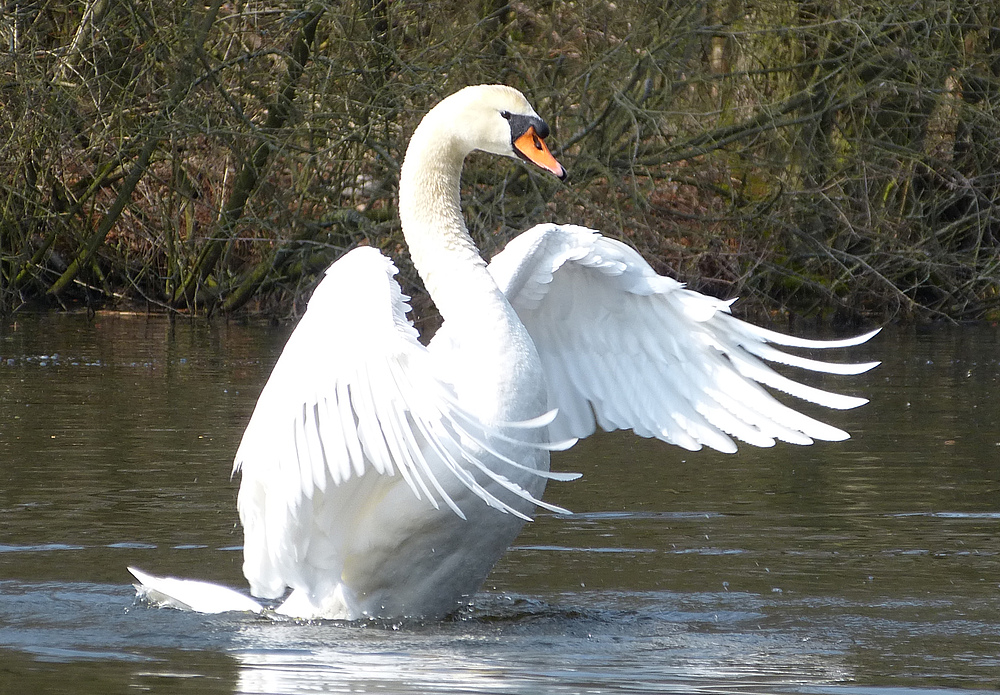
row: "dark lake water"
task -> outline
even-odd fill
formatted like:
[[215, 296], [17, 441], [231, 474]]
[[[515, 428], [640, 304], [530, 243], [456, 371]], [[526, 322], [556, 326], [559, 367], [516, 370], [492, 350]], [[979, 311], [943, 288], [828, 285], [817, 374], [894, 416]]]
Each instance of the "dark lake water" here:
[[883, 367], [860, 377], [827, 379], [826, 384], [873, 400], [861, 409], [824, 416], [854, 436], [847, 442], [697, 454], [623, 434], [597, 436], [553, 458], [556, 469], [583, 472], [583, 480], [550, 484], [545, 499], [577, 512], [571, 517], [540, 513], [500, 563], [469, 610], [442, 623], [279, 623], [238, 615], [208, 616], [136, 606], [127, 566], [244, 587], [231, 461], [248, 416], [289, 329], [120, 315], [27, 315], [0, 327], [0, 695], [49, 692], [310, 693], [807, 693], [848, 695], [969, 692], [1000, 688], [1000, 332], [994, 326], [887, 331], [848, 355], [855, 360], [883, 359]]

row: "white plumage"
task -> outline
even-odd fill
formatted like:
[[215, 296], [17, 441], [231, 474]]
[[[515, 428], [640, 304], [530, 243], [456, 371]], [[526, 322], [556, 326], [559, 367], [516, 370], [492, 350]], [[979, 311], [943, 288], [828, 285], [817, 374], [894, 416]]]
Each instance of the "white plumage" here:
[[[518, 91], [506, 87], [483, 86], [464, 89], [435, 106], [413, 135], [400, 178], [400, 216], [413, 260], [445, 321], [427, 348], [419, 342], [390, 260], [371, 247], [355, 249], [330, 266], [267, 381], [237, 453], [234, 471], [242, 474], [239, 509], [245, 535], [244, 570], [255, 596], [274, 599], [293, 589], [276, 611], [298, 618], [442, 616], [469, 599], [537, 506], [565, 512], [540, 500], [547, 479], [570, 480], [579, 476], [549, 472], [549, 453], [601, 429], [627, 429], [689, 449], [737, 450], [734, 439], [758, 446], [844, 439], [848, 434], [784, 406], [763, 385], [838, 410], [866, 402], [806, 386], [774, 372], [765, 361], [834, 374], [859, 374], [877, 364], [835, 364], [797, 357], [773, 347], [835, 348], [861, 344], [875, 333], [839, 341], [806, 341], [756, 327], [730, 316], [728, 302], [706, 297], [658, 274], [629, 246], [579, 226], [539, 225], [516, 238], [486, 267], [465, 228], [458, 199], [461, 162], [472, 149], [525, 158], [561, 177], [564, 172], [541, 142], [548, 130]], [[199, 584], [213, 595], [213, 608], [226, 607], [225, 594], [205, 583], [158, 578], [136, 571], [147, 596], [200, 610]], [[233, 611], [259, 605], [233, 599]]]
[[658, 275], [631, 247], [583, 227], [539, 225], [516, 238], [488, 266], [491, 273], [525, 325], [539, 353], [549, 385], [549, 405], [559, 410], [550, 432], [554, 438], [583, 438], [595, 432], [595, 419], [604, 430], [627, 429], [696, 451], [704, 445], [728, 453], [737, 450], [731, 436], [757, 446], [773, 446], [776, 440], [800, 444], [848, 438], [847, 433], [787, 408], [770, 396], [759, 383], [836, 410], [860, 406], [867, 400], [833, 394], [800, 384], [769, 369], [761, 359], [815, 371], [858, 375], [876, 364], [839, 364], [810, 360], [776, 350], [771, 344], [808, 348], [835, 348], [865, 343], [875, 332], [840, 341], [813, 341], [794, 338], [745, 323], [729, 315], [730, 301], [722, 301], [686, 289], [680, 282]]

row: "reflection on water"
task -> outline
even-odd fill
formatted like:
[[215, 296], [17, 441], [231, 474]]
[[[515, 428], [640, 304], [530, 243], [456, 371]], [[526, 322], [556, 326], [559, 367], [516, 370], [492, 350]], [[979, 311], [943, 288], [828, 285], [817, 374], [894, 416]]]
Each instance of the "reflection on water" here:
[[0, 332], [0, 693], [63, 692], [70, 682], [78, 693], [160, 688], [172, 692], [434, 692], [559, 693], [722, 692], [893, 693], [929, 687], [963, 691], [997, 687], [1000, 668], [1000, 410], [995, 395], [1000, 374], [1000, 332], [988, 327], [888, 332], [850, 357], [885, 360], [878, 370], [857, 379], [830, 379], [827, 385], [872, 397], [870, 406], [828, 417], [854, 435], [849, 442], [722, 454], [691, 453], [620, 433], [593, 438], [554, 458], [556, 468], [584, 472], [582, 481], [549, 485], [547, 500], [579, 512], [571, 517], [540, 514], [494, 571], [472, 607], [451, 620], [424, 624], [277, 623], [239, 615], [205, 616], [134, 606], [127, 563], [152, 571], [244, 585], [230, 463], [247, 417], [288, 331], [255, 326], [108, 315], [23, 317]]
[[[591, 692], [596, 688], [621, 692], [684, 692], [725, 683], [747, 687], [783, 683], [801, 679], [816, 683], [840, 682], [847, 674], [838, 657], [802, 648], [800, 642], [785, 635], [760, 633], [752, 637], [718, 626], [752, 618], [744, 604], [753, 602], [753, 598], [732, 596], [729, 614], [719, 615], [719, 596], [701, 607], [713, 613], [699, 614], [678, 595], [639, 596], [644, 608], [620, 609], [621, 596], [587, 597], [570, 612], [523, 599], [512, 601], [491, 597], [457, 624], [409, 626], [404, 637], [406, 650], [399, 649], [400, 635], [384, 630], [318, 627], [312, 635], [296, 625], [282, 629], [258, 624], [239, 632], [255, 648], [235, 652], [240, 665], [240, 693], [305, 692], [337, 684], [345, 691], [432, 692], [539, 692], [568, 693]], [[691, 628], [710, 619], [711, 630]]]

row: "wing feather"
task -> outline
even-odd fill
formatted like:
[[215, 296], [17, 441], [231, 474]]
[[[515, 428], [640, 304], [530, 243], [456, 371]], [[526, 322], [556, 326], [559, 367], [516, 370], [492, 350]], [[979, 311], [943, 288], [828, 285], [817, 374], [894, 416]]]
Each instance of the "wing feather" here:
[[777, 373], [768, 363], [814, 372], [847, 375], [861, 374], [879, 363], [841, 364], [788, 353], [774, 346], [813, 349], [845, 348], [863, 343], [878, 332], [834, 341], [802, 339], [755, 326], [730, 316], [731, 301], [719, 300], [685, 289], [682, 283], [659, 275], [630, 246], [583, 227], [540, 225], [517, 237], [490, 264], [489, 269], [528, 330], [545, 366], [551, 404], [559, 413], [549, 430], [553, 438], [589, 436], [597, 425], [607, 430], [627, 428], [695, 451], [705, 445], [726, 453], [737, 450], [733, 438], [758, 446], [773, 446], [776, 440], [799, 444], [847, 438], [847, 433], [801, 413], [777, 400], [764, 386], [833, 409], [854, 408], [867, 400], [828, 392]]
[[[333, 390], [336, 394], [339, 419], [339, 431], [342, 435], [349, 457], [346, 461], [340, 462], [339, 467], [340, 481], [350, 479], [352, 473], [359, 477], [364, 474], [364, 457], [362, 453], [360, 441], [356, 435], [357, 423], [350, 393], [350, 382], [346, 380], [338, 380]], [[335, 421], [332, 426], [338, 427]]]
[[330, 268], [314, 293], [307, 310], [290, 337], [261, 394], [236, 455], [233, 472], [242, 472], [239, 507], [245, 533], [245, 570], [255, 596], [275, 597], [289, 582], [288, 572], [310, 551], [314, 497], [362, 476], [399, 476], [415, 497], [438, 509], [442, 502], [458, 516], [465, 517], [454, 496], [456, 481], [492, 507], [528, 518], [476, 479], [491, 480], [515, 496], [554, 510], [499, 472], [505, 468], [546, 477], [572, 479], [572, 474], [553, 474], [528, 468], [501, 452], [513, 447], [563, 448], [571, 442], [535, 444], [538, 430], [546, 428], [554, 415], [548, 413], [523, 423], [484, 424], [459, 404], [447, 380], [437, 374], [433, 360], [406, 316], [410, 306], [393, 277], [397, 271], [389, 259], [371, 247], [352, 250]]

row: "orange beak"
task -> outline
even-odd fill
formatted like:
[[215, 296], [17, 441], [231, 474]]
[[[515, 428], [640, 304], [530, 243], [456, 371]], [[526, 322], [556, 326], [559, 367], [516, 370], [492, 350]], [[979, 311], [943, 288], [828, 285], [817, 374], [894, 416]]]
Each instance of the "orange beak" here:
[[525, 133], [516, 139], [513, 144], [514, 148], [522, 157], [561, 179], [566, 179], [566, 172], [564, 168], [554, 157], [536, 131], [534, 126], [530, 126]]

